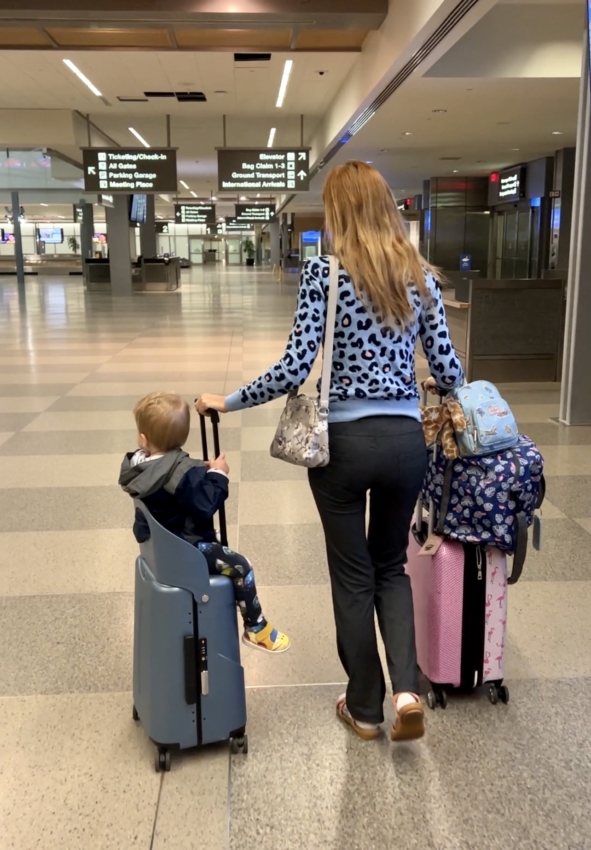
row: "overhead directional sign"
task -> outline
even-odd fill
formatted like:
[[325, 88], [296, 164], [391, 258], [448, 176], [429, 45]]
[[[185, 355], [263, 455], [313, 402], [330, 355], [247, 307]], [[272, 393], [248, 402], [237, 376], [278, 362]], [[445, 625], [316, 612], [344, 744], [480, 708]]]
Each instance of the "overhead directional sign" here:
[[218, 187], [220, 191], [228, 191], [237, 190], [303, 192], [309, 190], [309, 154], [308, 149], [295, 148], [285, 149], [270, 148], [258, 149], [219, 148], [218, 152]]
[[241, 220], [235, 217], [226, 217], [225, 222], [225, 228], [226, 232], [247, 231], [254, 231], [254, 224], [246, 221]]
[[214, 204], [175, 204], [175, 222], [185, 224], [214, 224], [216, 221], [216, 208]]
[[275, 221], [275, 205], [264, 204], [264, 205], [256, 204], [252, 205], [240, 204], [236, 204], [236, 219], [240, 221], [252, 223], [262, 223]]
[[83, 148], [84, 187], [86, 192], [131, 193], [146, 193], [177, 192], [177, 176], [176, 149], [167, 148], [159, 149], [143, 148]]

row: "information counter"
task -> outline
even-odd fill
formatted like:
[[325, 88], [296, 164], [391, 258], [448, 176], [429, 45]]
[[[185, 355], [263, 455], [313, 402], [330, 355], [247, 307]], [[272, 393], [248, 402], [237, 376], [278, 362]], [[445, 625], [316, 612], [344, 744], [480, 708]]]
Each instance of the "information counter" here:
[[[180, 260], [176, 258], [164, 259], [157, 258], [153, 259], [142, 259], [140, 264], [133, 264], [131, 269], [132, 279], [132, 288], [134, 292], [169, 292], [177, 290], [180, 286]], [[92, 259], [85, 261], [84, 274], [84, 279], [87, 290], [93, 292], [111, 292], [111, 283], [110, 264], [108, 259]]]
[[562, 356], [563, 329], [565, 318], [565, 288], [563, 280], [495, 280], [477, 279], [468, 282], [468, 298], [464, 301], [456, 300], [454, 290], [444, 291], [444, 301], [452, 341], [465, 369], [467, 381], [486, 379], [496, 383], [537, 382], [552, 382], [560, 380]]

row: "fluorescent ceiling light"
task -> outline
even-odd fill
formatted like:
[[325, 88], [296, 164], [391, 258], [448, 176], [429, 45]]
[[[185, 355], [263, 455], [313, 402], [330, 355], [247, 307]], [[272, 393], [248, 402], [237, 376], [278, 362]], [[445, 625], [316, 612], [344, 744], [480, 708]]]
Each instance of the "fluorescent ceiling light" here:
[[240, 200], [243, 201], [247, 200], [247, 197], [245, 196], [240, 196]]
[[257, 198], [260, 197], [260, 193], [257, 193], [257, 197], [256, 195]]
[[132, 127], [127, 128], [140, 142], [144, 147], [149, 148], [150, 148], [150, 144]]
[[288, 59], [285, 63], [276, 104], [276, 107], [282, 107], [286, 92], [294, 60]]
[[40, 203], [41, 206], [43, 206], [47, 207], [49, 205], [46, 203]]
[[198, 197], [196, 193], [192, 190], [191, 191], [191, 195], [195, 198], [197, 198]]
[[189, 186], [187, 185], [185, 181], [181, 180], [180, 179], [180, 183], [185, 189], [189, 190]]
[[276, 129], [274, 126], [270, 131], [267, 147], [270, 148], [273, 146]]
[[101, 93], [98, 89], [77, 67], [72, 61], [68, 59], [64, 59], [63, 61], [66, 66], [97, 96], [102, 97]]
[[211, 201], [217, 201], [217, 197], [212, 195], [211, 197]]

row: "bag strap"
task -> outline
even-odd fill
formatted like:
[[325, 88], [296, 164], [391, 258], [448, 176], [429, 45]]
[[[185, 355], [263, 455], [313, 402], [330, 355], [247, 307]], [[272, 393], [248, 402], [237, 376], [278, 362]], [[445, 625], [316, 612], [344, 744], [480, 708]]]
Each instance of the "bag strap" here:
[[328, 412], [330, 391], [330, 384], [332, 368], [336, 314], [338, 294], [339, 263], [335, 256], [329, 255], [330, 272], [328, 297], [326, 315], [325, 336], [323, 348], [323, 360], [320, 390], [320, 404], [321, 410]]

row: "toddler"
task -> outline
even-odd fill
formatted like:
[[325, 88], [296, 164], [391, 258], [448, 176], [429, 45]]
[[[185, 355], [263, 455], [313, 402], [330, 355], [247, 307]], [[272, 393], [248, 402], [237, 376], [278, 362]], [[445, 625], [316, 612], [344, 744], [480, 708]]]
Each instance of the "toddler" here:
[[[237, 603], [244, 621], [243, 644], [272, 653], [284, 653], [290, 646], [290, 639], [273, 627], [264, 617], [257, 593], [252, 567], [247, 558], [218, 543], [212, 519], [227, 498], [229, 490], [229, 468], [224, 455], [207, 462], [190, 458], [182, 449], [188, 438], [190, 427], [190, 411], [187, 402], [175, 392], [154, 392], [138, 401], [133, 411], [138, 429], [138, 450], [127, 453], [122, 463], [119, 482], [124, 491], [134, 498], [140, 499], [156, 520], [169, 531], [196, 546], [205, 558], [210, 574], [228, 575], [233, 581]], [[140, 544], [149, 538], [149, 527], [141, 511], [137, 510], [132, 531]]]

